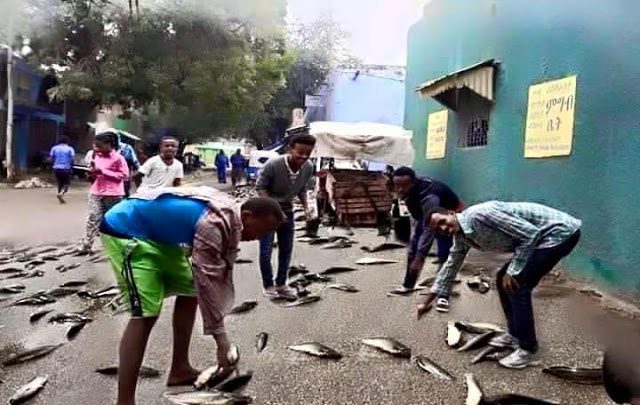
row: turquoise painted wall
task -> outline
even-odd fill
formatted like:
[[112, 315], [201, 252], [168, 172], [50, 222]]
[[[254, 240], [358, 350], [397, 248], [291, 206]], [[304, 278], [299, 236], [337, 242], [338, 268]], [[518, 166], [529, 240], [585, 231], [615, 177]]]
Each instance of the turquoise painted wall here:
[[[583, 238], [578, 248], [565, 264], [569, 269], [603, 281], [640, 290], [640, 111], [640, 1], [616, 0], [535, 0], [435, 0], [426, 6], [423, 18], [410, 29], [408, 47], [405, 126], [413, 130], [416, 155], [414, 165], [418, 172], [448, 182], [467, 204], [493, 199], [537, 201], [569, 212], [583, 220]], [[492, 57], [501, 61], [495, 89], [496, 103], [492, 110], [487, 146], [473, 149], [458, 149], [455, 131], [455, 111], [449, 113], [446, 159], [426, 161], [424, 157], [426, 136], [427, 114], [445, 108], [432, 99], [420, 99], [414, 89], [421, 83]], [[524, 158], [524, 137], [528, 89], [531, 84], [578, 74], [578, 85], [572, 156], [537, 160]]]

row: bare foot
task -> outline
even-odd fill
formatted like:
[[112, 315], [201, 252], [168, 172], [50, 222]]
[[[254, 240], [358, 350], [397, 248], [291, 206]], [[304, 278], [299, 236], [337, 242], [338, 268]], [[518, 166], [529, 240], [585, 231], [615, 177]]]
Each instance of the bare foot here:
[[168, 377], [167, 382], [167, 386], [178, 386], [189, 385], [193, 384], [201, 372], [189, 366], [187, 369], [181, 370], [171, 370]]

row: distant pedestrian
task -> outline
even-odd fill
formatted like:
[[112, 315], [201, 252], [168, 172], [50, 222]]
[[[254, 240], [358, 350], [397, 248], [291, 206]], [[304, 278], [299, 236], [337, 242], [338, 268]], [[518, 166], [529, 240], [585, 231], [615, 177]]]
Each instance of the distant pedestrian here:
[[161, 139], [159, 155], [154, 156], [146, 160], [139, 170], [135, 178], [142, 180], [138, 190], [159, 188], [160, 187], [179, 187], [184, 176], [183, 164], [175, 158], [178, 147], [178, 140], [173, 137], [166, 136]]
[[93, 181], [90, 189], [89, 204], [89, 214], [87, 220], [86, 233], [81, 245], [81, 252], [91, 252], [94, 241], [99, 231], [100, 224], [105, 213], [124, 197], [124, 181], [129, 175], [128, 167], [124, 157], [117, 152], [118, 148], [117, 135], [109, 131], [96, 135], [94, 143], [94, 152], [91, 157], [89, 176]]
[[[395, 190], [404, 201], [412, 217], [415, 221], [415, 228], [407, 255], [407, 267], [403, 284], [391, 290], [390, 294], [405, 295], [412, 291], [423, 268], [428, 253], [432, 245], [434, 238], [437, 242], [438, 252], [438, 263], [442, 264], [447, 259], [452, 243], [452, 237], [448, 235], [437, 234], [424, 224], [424, 212], [434, 207], [442, 207], [449, 210], [460, 212], [462, 207], [462, 203], [456, 194], [445, 184], [427, 177], [418, 178], [414, 170], [408, 167], [400, 167], [394, 172], [392, 177]], [[449, 291], [442, 291], [436, 302], [436, 309], [441, 312], [449, 312]]]
[[229, 157], [225, 154], [223, 150], [219, 150], [221, 151], [216, 155], [215, 160], [215, 165], [217, 170], [218, 184], [226, 184], [226, 172], [229, 165]]
[[430, 293], [418, 307], [418, 315], [424, 313], [434, 298], [450, 288], [471, 246], [482, 251], [503, 252], [513, 252], [513, 257], [497, 274], [496, 283], [503, 311], [507, 322], [508, 332], [492, 339], [489, 344], [496, 347], [514, 349], [511, 354], [500, 360], [501, 365], [508, 368], [523, 368], [536, 363], [537, 342], [532, 305], [532, 292], [543, 277], [552, 270], [559, 261], [573, 250], [579, 241], [581, 221], [563, 212], [539, 204], [523, 202], [518, 203], [491, 201], [470, 207], [459, 213], [439, 207], [431, 208], [424, 216], [425, 223], [431, 228], [442, 234], [453, 236], [453, 245], [449, 257], [438, 274]]
[[[276, 230], [266, 235], [260, 241], [260, 255], [259, 259], [264, 293], [267, 298], [290, 297], [296, 292], [286, 285], [288, 271], [293, 249], [294, 233], [293, 199], [297, 196], [302, 204], [308, 217], [310, 213], [307, 197], [307, 190], [313, 178], [314, 166], [308, 160], [317, 140], [312, 135], [297, 135], [289, 141], [288, 153], [281, 157], [269, 159], [260, 172], [257, 188], [259, 196], [269, 197], [279, 202], [288, 220]], [[271, 263], [274, 237], [277, 233], [278, 245], [278, 269], [274, 285], [272, 264]]]
[[69, 145], [69, 141], [68, 136], [64, 135], [59, 138], [58, 144], [53, 147], [50, 152], [50, 157], [52, 161], [53, 168], [57, 183], [57, 198], [61, 204], [65, 204], [64, 196], [68, 191], [68, 190], [73, 172], [73, 159], [75, 155], [75, 151], [73, 147]]
[[119, 148], [119, 152], [125, 159], [127, 163], [129, 171], [129, 177], [124, 181], [125, 197], [129, 197], [130, 193], [132, 175], [133, 177], [138, 169], [141, 166], [134, 148], [129, 144], [122, 140], [122, 136], [118, 133]]
[[245, 157], [241, 154], [241, 150], [237, 149], [236, 153], [232, 155], [230, 160], [232, 168], [231, 176], [232, 180], [232, 184], [235, 188], [244, 178], [245, 168]]

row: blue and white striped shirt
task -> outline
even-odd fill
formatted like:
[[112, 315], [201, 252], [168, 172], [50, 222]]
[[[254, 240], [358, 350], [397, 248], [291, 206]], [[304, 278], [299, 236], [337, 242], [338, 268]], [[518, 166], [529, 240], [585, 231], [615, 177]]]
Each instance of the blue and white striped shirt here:
[[448, 258], [437, 276], [432, 292], [440, 295], [449, 291], [452, 283], [471, 246], [483, 251], [513, 252], [513, 257], [507, 269], [507, 275], [516, 276], [521, 272], [536, 249], [549, 248], [559, 245], [572, 236], [581, 227], [581, 221], [563, 212], [540, 204], [523, 202], [508, 202], [491, 201], [472, 206], [456, 216], [462, 230], [454, 238], [454, 242]]

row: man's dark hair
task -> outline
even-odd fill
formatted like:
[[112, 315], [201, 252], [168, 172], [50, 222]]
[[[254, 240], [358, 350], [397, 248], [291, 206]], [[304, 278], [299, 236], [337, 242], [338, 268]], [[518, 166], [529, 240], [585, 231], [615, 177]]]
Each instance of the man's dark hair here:
[[398, 168], [393, 174], [394, 177], [398, 177], [407, 176], [414, 180], [416, 179], [416, 175], [415, 171], [411, 168], [405, 166], [401, 166], [403, 167]]
[[112, 148], [117, 150], [119, 147], [119, 143], [117, 134], [107, 131], [108, 132], [103, 132], [96, 135], [95, 140], [102, 143], [106, 143], [110, 144]]
[[162, 136], [160, 140], [160, 144], [161, 144], [165, 141], [169, 140], [174, 141], [179, 144], [179, 142], [177, 138], [173, 136], [169, 135], [164, 135], [166, 136]]
[[243, 210], [249, 211], [258, 216], [271, 216], [281, 221], [286, 221], [286, 216], [282, 210], [278, 202], [273, 199], [266, 197], [254, 197], [256, 198], [251, 198], [242, 204], [241, 208], [242, 212]]
[[296, 144], [300, 144], [309, 146], [314, 147], [316, 143], [316, 139], [314, 136], [307, 134], [303, 134], [299, 135], [293, 135], [289, 141], [289, 147], [294, 148]]
[[70, 140], [68, 136], [66, 135], [61, 135], [58, 139], [58, 144], [69, 144], [70, 142]]
[[427, 225], [429, 223], [432, 215], [435, 214], [447, 214], [451, 211], [442, 207], [436, 206], [437, 207], [432, 207], [426, 210], [423, 217], [424, 221]]

